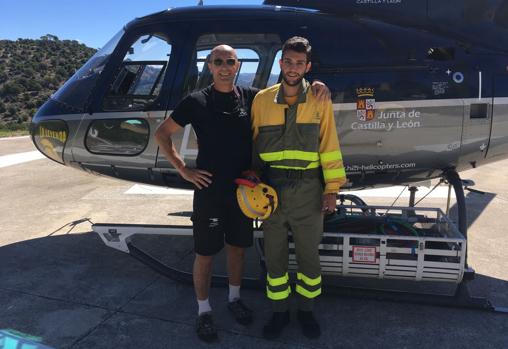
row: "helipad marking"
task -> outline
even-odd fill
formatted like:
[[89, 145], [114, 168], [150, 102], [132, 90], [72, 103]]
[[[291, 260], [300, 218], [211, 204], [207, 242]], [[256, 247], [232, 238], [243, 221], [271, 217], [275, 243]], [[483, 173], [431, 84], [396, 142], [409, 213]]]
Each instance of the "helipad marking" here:
[[124, 193], [125, 194], [149, 195], [192, 195], [193, 191], [191, 190], [177, 189], [160, 187], [156, 186], [137, 184], [135, 184]]
[[21, 139], [25, 139], [31, 137], [29, 136], [16, 136], [14, 137], [1, 137], [0, 140], [1, 141], [16, 140]]
[[40, 159], [45, 158], [45, 156], [38, 151], [30, 151], [32, 152], [27, 152], [0, 156], [0, 168], [6, 167], [10, 166]]

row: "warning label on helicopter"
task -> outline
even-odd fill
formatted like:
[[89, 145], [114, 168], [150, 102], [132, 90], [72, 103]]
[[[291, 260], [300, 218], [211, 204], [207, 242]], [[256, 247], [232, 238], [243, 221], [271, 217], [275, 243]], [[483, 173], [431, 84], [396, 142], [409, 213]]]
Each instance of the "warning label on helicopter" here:
[[376, 264], [376, 247], [374, 246], [352, 246], [352, 259], [353, 263], [355, 263]]

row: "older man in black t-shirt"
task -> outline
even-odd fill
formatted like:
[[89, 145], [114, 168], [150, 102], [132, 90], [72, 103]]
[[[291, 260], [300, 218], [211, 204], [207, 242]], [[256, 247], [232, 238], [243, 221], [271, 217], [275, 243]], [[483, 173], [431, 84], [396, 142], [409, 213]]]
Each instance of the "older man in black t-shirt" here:
[[[155, 136], [162, 152], [183, 178], [195, 185], [192, 220], [193, 224], [194, 245], [196, 254], [193, 269], [193, 279], [198, 305], [197, 333], [200, 339], [210, 341], [217, 339], [217, 332], [211, 316], [211, 307], [208, 300], [212, 270], [213, 256], [223, 248], [225, 240], [227, 247], [227, 265], [229, 281], [229, 300], [228, 307], [238, 323], [246, 325], [252, 322], [252, 311], [240, 300], [240, 287], [243, 269], [245, 248], [252, 245], [253, 235], [252, 221], [243, 215], [236, 200], [234, 179], [240, 177], [243, 172], [251, 167], [251, 135], [250, 108], [258, 89], [235, 86], [234, 81], [240, 65], [235, 50], [226, 44], [214, 47], [208, 58], [208, 67], [213, 76], [213, 84], [202, 90], [192, 93], [180, 102], [171, 115], [157, 129]], [[198, 154], [195, 168], [188, 168], [172, 143], [171, 136], [188, 124], [191, 124], [196, 133], [198, 144]], [[323, 83], [315, 82], [313, 88], [320, 98], [329, 98], [329, 91]]]

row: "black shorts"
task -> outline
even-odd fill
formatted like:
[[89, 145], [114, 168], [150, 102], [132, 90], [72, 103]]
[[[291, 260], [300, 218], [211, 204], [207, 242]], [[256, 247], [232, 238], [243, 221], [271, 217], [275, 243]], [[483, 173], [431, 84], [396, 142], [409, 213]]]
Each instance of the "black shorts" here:
[[229, 192], [224, 195], [216, 195], [208, 193], [206, 189], [201, 190], [196, 190], [194, 196], [192, 222], [193, 220], [193, 231], [195, 252], [200, 255], [209, 256], [217, 254], [224, 246], [224, 242], [232, 246], [246, 248], [252, 246], [253, 240], [253, 221], [241, 212], [234, 193]]

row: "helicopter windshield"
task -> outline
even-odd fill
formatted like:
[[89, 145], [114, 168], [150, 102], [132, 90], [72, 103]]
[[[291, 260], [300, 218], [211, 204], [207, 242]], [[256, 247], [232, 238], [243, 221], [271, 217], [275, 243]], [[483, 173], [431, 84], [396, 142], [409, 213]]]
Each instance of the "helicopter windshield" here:
[[52, 97], [54, 99], [82, 112], [86, 102], [98, 78], [102, 72], [110, 57], [125, 31], [122, 29], [101, 49], [93, 56], [88, 60], [86, 64], [77, 71]]

